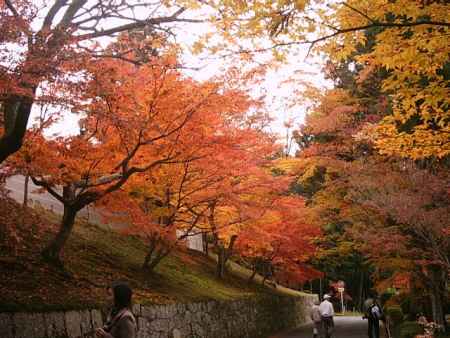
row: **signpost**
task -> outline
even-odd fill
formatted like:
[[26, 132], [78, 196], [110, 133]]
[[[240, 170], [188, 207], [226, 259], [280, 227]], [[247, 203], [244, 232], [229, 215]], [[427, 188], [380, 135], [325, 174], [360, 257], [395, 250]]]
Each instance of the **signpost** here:
[[341, 311], [343, 315], [345, 313], [344, 302], [344, 296], [345, 286], [345, 282], [343, 281], [338, 281], [338, 285], [337, 290], [340, 294], [341, 304]]

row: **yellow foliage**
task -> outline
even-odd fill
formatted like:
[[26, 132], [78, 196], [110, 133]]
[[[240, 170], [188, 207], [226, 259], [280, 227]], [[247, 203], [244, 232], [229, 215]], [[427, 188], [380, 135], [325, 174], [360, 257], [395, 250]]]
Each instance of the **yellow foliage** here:
[[[227, 15], [216, 23], [230, 34], [249, 41], [253, 49], [268, 48], [257, 37], [270, 32], [273, 45], [288, 46], [302, 45], [317, 38], [312, 50], [320, 53], [324, 53], [336, 61], [345, 59], [354, 53], [357, 46], [365, 44], [367, 27], [375, 34], [375, 42], [370, 50], [357, 58], [358, 63], [372, 69], [384, 69], [390, 72], [383, 84], [383, 91], [392, 98], [393, 114], [381, 122], [380, 129], [375, 131], [377, 135], [377, 146], [382, 153], [399, 155], [417, 159], [431, 156], [442, 157], [450, 154], [450, 136], [449, 132], [450, 116], [450, 87], [448, 79], [443, 75], [442, 68], [449, 61], [450, 47], [449, 39], [450, 31], [448, 16], [449, 10], [447, 2], [438, 1], [430, 2], [406, 0], [389, 1], [385, 0], [349, 0], [342, 2], [327, 0], [259, 0], [246, 1], [244, 6], [241, 1], [212, 0], [213, 6]], [[273, 53], [276, 60], [285, 61], [286, 49], [274, 49]], [[417, 117], [419, 122], [405, 133], [399, 126], [406, 124], [412, 119]], [[428, 20], [432, 24], [423, 24], [424, 20]]]
[[[449, 35], [450, 27], [442, 25], [418, 25], [409, 27], [388, 27], [376, 35], [376, 43], [370, 52], [358, 57], [358, 62], [376, 68], [383, 68], [389, 70], [390, 74], [383, 84], [383, 90], [393, 98], [393, 115], [385, 118], [376, 131], [377, 137], [376, 144], [382, 154], [394, 154], [418, 159], [431, 156], [442, 157], [450, 154], [450, 89], [449, 82], [439, 70], [447, 63], [450, 50]], [[381, 0], [369, 1], [352, 0], [337, 8], [333, 24], [339, 28], [355, 27], [375, 22], [385, 22], [388, 15], [392, 16], [391, 23], [400, 24], [405, 22], [405, 18], [412, 22], [426, 18], [435, 22], [448, 22], [448, 5], [437, 2], [428, 5], [415, 1], [406, 0], [393, 2]], [[339, 60], [350, 55], [360, 36], [361, 31], [340, 35], [327, 43], [324, 49], [332, 58]], [[399, 128], [399, 124], [405, 124], [417, 116], [419, 121], [411, 130], [403, 131]]]
[[288, 157], [290, 158], [283, 158], [279, 159], [274, 162], [274, 168], [282, 171], [288, 174], [293, 174], [297, 173], [299, 168], [305, 161], [304, 159], [298, 158]]

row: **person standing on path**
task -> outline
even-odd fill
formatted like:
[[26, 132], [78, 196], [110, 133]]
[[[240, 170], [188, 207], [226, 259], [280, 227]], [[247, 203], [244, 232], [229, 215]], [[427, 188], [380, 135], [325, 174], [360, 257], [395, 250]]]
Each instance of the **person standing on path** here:
[[369, 308], [373, 305], [374, 301], [375, 296], [376, 297], [375, 293], [370, 293], [368, 298], [364, 301], [363, 306], [363, 319], [367, 319], [368, 318]]
[[380, 338], [380, 320], [382, 320], [383, 316], [381, 305], [379, 304], [377, 296], [374, 294], [372, 297], [367, 299], [364, 303], [364, 318], [368, 318], [368, 338]]
[[321, 333], [322, 319], [319, 306], [320, 302], [319, 300], [315, 300], [310, 312], [310, 317], [313, 323], [313, 338], [322, 338]]
[[334, 314], [334, 309], [332, 303], [328, 300], [332, 297], [331, 296], [325, 293], [323, 301], [322, 301], [319, 306], [319, 310], [321, 315], [322, 323], [323, 330], [325, 334], [325, 338], [331, 338], [333, 332], [334, 324], [333, 318], [335, 313]]
[[370, 308], [369, 315], [369, 330], [371, 334], [371, 335], [368, 336], [371, 338], [380, 338], [380, 320], [384, 319], [383, 318], [383, 315], [381, 306], [378, 301], [377, 297], [374, 297], [374, 302]]
[[102, 328], [98, 328], [95, 333], [98, 338], [136, 338], [136, 319], [131, 311], [132, 291], [130, 287], [125, 283], [114, 283], [112, 287], [112, 293], [114, 305], [109, 315], [106, 323]]

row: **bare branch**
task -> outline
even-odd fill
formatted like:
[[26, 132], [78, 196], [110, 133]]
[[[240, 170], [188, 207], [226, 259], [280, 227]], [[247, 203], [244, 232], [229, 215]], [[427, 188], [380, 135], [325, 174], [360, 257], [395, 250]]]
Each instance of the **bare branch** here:
[[181, 8], [172, 14], [172, 15], [164, 17], [151, 18], [146, 20], [138, 21], [126, 24], [108, 29], [99, 31], [98, 32], [79, 35], [77, 38], [78, 41], [112, 35], [120, 32], [142, 28], [146, 26], [155, 26], [160, 25], [165, 23], [176, 22], [182, 22], [199, 23], [203, 22], [202, 20], [188, 19], [178, 18], [185, 10], [185, 8]]
[[13, 5], [10, 0], [5, 0], [5, 3], [6, 5], [11, 11], [16, 18], [20, 18], [20, 15], [19, 14]]
[[[10, 10], [12, 12], [14, 17], [22, 23], [26, 22], [25, 21], [20, 15], [17, 11], [13, 5], [10, 0], [5, 0], [5, 3], [6, 5]], [[16, 26], [20, 27], [19, 28], [28, 38], [30, 40], [32, 34], [29, 29], [24, 27], [24, 25], [20, 24]], [[0, 161], [1, 163], [1, 159]]]
[[120, 179], [123, 175], [122, 173], [117, 173], [110, 175], [101, 177], [98, 179], [94, 181], [90, 181], [89, 178], [74, 183], [75, 187], [78, 188], [87, 188], [96, 187], [107, 184], [111, 183], [116, 180]]
[[232, 54], [251, 54], [255, 53], [264, 52], [275, 49], [279, 47], [284, 47], [296, 45], [311, 44], [313, 45], [337, 36], [352, 32], [361, 31], [372, 28], [382, 27], [389, 28], [400, 28], [420, 26], [426, 25], [433, 26], [450, 27], [450, 22], [440, 21], [419, 21], [415, 22], [397, 23], [379, 22], [375, 22], [370, 24], [347, 28], [337, 30], [333, 33], [329, 34], [313, 40], [294, 41], [278, 43], [266, 48], [262, 48], [254, 50], [243, 49]]
[[83, 6], [87, 1], [88, 0], [73, 0], [64, 14], [64, 15], [61, 21], [58, 26], [63, 27], [69, 26], [71, 22], [76, 14]]
[[57, 0], [50, 9], [45, 18], [43, 23], [42, 28], [50, 28], [56, 15], [59, 11], [60, 9], [66, 5], [67, 1], [68, 0]]
[[30, 177], [35, 185], [38, 186], [45, 188], [47, 191], [49, 193], [55, 198], [63, 204], [65, 204], [65, 202], [64, 198], [53, 189], [52, 185], [47, 182], [43, 180], [39, 180], [36, 178], [32, 176], [30, 176]]
[[[336, 27], [330, 24], [326, 23], [324, 23], [322, 22], [321, 24], [335, 31], [339, 31], [339, 28]], [[306, 20], [309, 21], [314, 24], [318, 25], [319, 23], [314, 19], [309, 17], [305, 17]]]

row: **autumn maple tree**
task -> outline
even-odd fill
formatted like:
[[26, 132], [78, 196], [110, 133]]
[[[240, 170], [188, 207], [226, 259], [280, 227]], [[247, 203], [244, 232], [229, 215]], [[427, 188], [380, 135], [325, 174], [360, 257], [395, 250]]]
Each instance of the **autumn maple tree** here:
[[[366, 43], [368, 30], [377, 31], [375, 47], [359, 57], [359, 61], [372, 67], [386, 69], [389, 73], [382, 87], [393, 101], [393, 114], [385, 118], [377, 130], [379, 149], [387, 153], [404, 151], [405, 155], [419, 158], [434, 155], [441, 157], [448, 154], [448, 67], [446, 38], [450, 24], [447, 19], [447, 4], [439, 1], [397, 1], [393, 3], [382, 1], [350, 1], [342, 2], [310, 0], [296, 1], [272, 1], [260, 0], [241, 2], [232, 2], [217, 0], [200, 2], [185, 0], [162, 2], [106, 1], [58, 1], [54, 0], [41, 8], [30, 1], [3, 1], [1, 6], [2, 28], [1, 33], [2, 43], [18, 46], [1, 53], [6, 65], [2, 67], [2, 107], [5, 123], [0, 145], [1, 162], [20, 147], [32, 105], [38, 102], [42, 83], [66, 80], [69, 74], [83, 70], [82, 55], [124, 58], [123, 54], [105, 50], [97, 40], [103, 37], [114, 37], [117, 33], [142, 29], [149, 38], [156, 32], [169, 32], [176, 35], [173, 28], [176, 23], [189, 24], [208, 22], [213, 31], [222, 35], [222, 39], [215, 39], [213, 33], [200, 36], [193, 47], [196, 52], [208, 47], [212, 52], [238, 53], [249, 56], [257, 52], [272, 50], [278, 56], [283, 56], [297, 45], [309, 45], [312, 51], [324, 51], [337, 61], [348, 57], [362, 44]], [[266, 36], [268, 39], [253, 39], [254, 36]], [[141, 54], [145, 58], [149, 51]]]
[[286, 181], [281, 179], [274, 178], [260, 163], [259, 166], [251, 166], [249, 161], [244, 162], [246, 166], [239, 169], [236, 166], [236, 174], [230, 177], [228, 184], [221, 190], [213, 194], [209, 204], [206, 226], [210, 229], [213, 249], [217, 254], [217, 275], [222, 278], [226, 272], [226, 267], [227, 261], [231, 258], [234, 253], [234, 247], [242, 231], [258, 221], [266, 212], [274, 198], [280, 193], [286, 189]]
[[[264, 154], [269, 154], [273, 147], [271, 137], [253, 127], [254, 118], [250, 124], [246, 122], [248, 115], [247, 110], [252, 101], [242, 92], [232, 91], [229, 96], [218, 101], [220, 109], [210, 106], [197, 124], [188, 124], [182, 131], [191, 142], [184, 151], [195, 153], [195, 161], [176, 163], [140, 175], [132, 180], [120, 191], [120, 195], [114, 194], [106, 198], [105, 206], [115, 211], [120, 211], [121, 218], [127, 220], [130, 225], [124, 232], [142, 237], [148, 245], [148, 251], [143, 265], [144, 269], [151, 271], [182, 241], [191, 235], [211, 233], [218, 237], [219, 231], [231, 224], [221, 224], [219, 229], [210, 224], [211, 217], [216, 217], [215, 213], [211, 214], [215, 207], [224, 207], [226, 201], [229, 208], [234, 195], [243, 190], [240, 181], [245, 181], [248, 174], [257, 165], [265, 162]], [[242, 208], [237, 200], [232, 206]]]
[[[143, 238], [147, 249], [142, 268], [151, 271], [187, 237], [202, 233], [206, 253], [217, 255], [217, 276], [223, 278], [229, 259], [244, 260], [253, 271], [295, 284], [324, 276], [330, 283], [345, 278], [359, 306], [371, 285], [382, 291], [394, 285], [399, 278], [420, 287], [421, 292], [429, 297], [435, 321], [442, 324], [446, 297], [445, 281], [450, 273], [449, 261], [448, 194], [450, 146], [450, 81], [448, 1], [424, 0], [352, 0], [342, 1], [306, 0], [196, 1], [188, 0], [148, 1], [52, 0], [39, 5], [30, 0], [4, 1], [0, 5], [0, 163], [7, 159], [8, 171], [23, 173], [65, 206], [59, 232], [42, 253], [48, 260], [61, 265], [61, 253], [73, 229], [77, 212], [92, 203], [109, 218], [125, 223], [126, 233]], [[301, 125], [286, 121], [286, 148], [282, 151], [266, 128], [268, 121], [262, 110], [264, 98], [251, 98], [250, 91], [261, 83], [247, 81], [262, 74], [272, 63], [245, 72], [258, 53], [272, 52], [276, 62], [287, 61], [299, 48], [306, 47], [306, 57], [324, 60], [323, 75], [333, 85], [321, 90], [310, 85], [292, 101], [308, 105], [308, 113]], [[240, 57], [245, 67], [233, 65], [226, 73], [201, 83], [183, 74], [180, 53], [188, 42], [176, 43], [180, 27], [206, 24], [206, 33], [189, 36], [191, 52]], [[69, 112], [78, 115], [80, 130], [70, 136], [49, 136], [48, 129]], [[26, 131], [31, 111], [42, 111], [37, 124]], [[289, 156], [293, 140], [298, 148], [295, 158]]]
[[[211, 28], [215, 27], [215, 22], [234, 20], [237, 14], [229, 15], [239, 4], [219, 1], [205, 2], [186, 0], [164, 1], [136, 1], [98, 0], [94, 1], [80, 0], [69, 1], [61, 0], [46, 1], [41, 4], [31, 0], [15, 1], [5, 0], [0, 3], [0, 42], [2, 47], [0, 55], [0, 105], [3, 118], [1, 120], [0, 163], [22, 146], [32, 108], [40, 107], [41, 102], [58, 104], [57, 96], [61, 97], [61, 92], [46, 93], [47, 86], [53, 84], [63, 85], [73, 77], [85, 71], [85, 57], [127, 60], [136, 64], [144, 63], [158, 52], [162, 44], [160, 36], [168, 38], [177, 37], [177, 27], [209, 22]], [[139, 44], [129, 45], [127, 50], [107, 48], [108, 42], [116, 41], [117, 36], [126, 33], [134, 34], [140, 31], [141, 37]], [[224, 41], [230, 38], [229, 33], [218, 29], [214, 32], [226, 37]], [[127, 54], [132, 50], [136, 51], [135, 58], [129, 59]], [[196, 40], [196, 35], [192, 33], [192, 39]]]
[[[215, 126], [204, 125], [210, 116], [212, 122], [215, 114], [226, 116], [248, 107], [243, 95], [218, 94], [219, 84], [210, 82], [201, 84], [181, 77], [180, 73], [174, 69], [175, 57], [169, 56], [157, 58], [142, 67], [128, 62], [108, 59], [92, 60], [88, 67], [89, 75], [79, 91], [81, 81], [77, 80], [76, 90], [67, 92], [72, 109], [83, 114], [84, 118], [80, 121], [81, 133], [75, 136], [46, 139], [40, 132], [31, 138], [23, 150], [20, 165], [26, 166], [35, 184], [44, 188], [64, 205], [64, 214], [59, 233], [44, 251], [44, 256], [53, 261], [59, 261], [61, 251], [72, 229], [77, 212], [86, 206], [121, 188], [131, 177], [170, 163], [187, 163], [203, 157], [192, 144], [196, 142], [201, 146], [202, 135]], [[62, 194], [58, 190], [58, 185], [63, 187]]]
[[196, 190], [202, 188], [196, 184], [194, 161], [162, 167], [135, 178], [128, 183], [124, 188], [108, 196], [102, 200], [101, 205], [108, 214], [104, 217], [109, 220], [113, 219], [126, 225], [121, 231], [125, 235], [134, 235], [142, 239], [147, 247], [146, 255], [142, 264], [142, 269], [148, 272], [152, 272], [160, 262], [188, 237], [199, 233], [197, 226], [206, 209], [194, 204]]
[[[362, 245], [362, 249], [370, 258], [377, 268], [377, 272], [380, 276], [388, 274], [394, 278], [400, 273], [409, 275], [412, 282], [419, 282], [424, 285], [424, 293], [430, 297], [434, 320], [441, 324], [444, 316], [443, 312], [446, 294], [445, 281], [450, 272], [449, 258], [450, 243], [448, 233], [447, 216], [449, 212], [448, 195], [444, 183], [448, 178], [446, 174], [431, 175], [426, 170], [415, 168], [411, 163], [399, 168], [395, 165], [375, 164], [369, 168], [363, 166], [355, 169], [349, 191], [348, 201], [367, 211], [366, 215], [361, 215], [361, 220], [351, 233]], [[381, 251], [376, 248], [383, 247]]]
[[321, 235], [318, 227], [309, 222], [303, 199], [298, 196], [288, 196], [277, 194], [270, 200], [270, 207], [265, 208], [264, 213], [241, 231], [237, 240], [237, 250], [253, 271], [250, 280], [252, 280], [257, 272], [263, 275], [263, 282], [270, 276], [296, 286], [317, 277], [321, 274], [309, 265], [309, 260], [316, 254], [316, 247], [313, 241]]
[[[119, 33], [147, 27], [151, 30], [164, 29], [172, 23], [190, 21], [182, 16], [186, 9], [181, 6], [174, 6], [171, 10], [156, 12], [152, 11], [162, 4], [151, 2], [97, 1], [93, 2], [83, 1], [53, 1], [44, 3], [42, 7], [32, 1], [1, 1], [0, 8], [1, 25], [0, 36], [1, 44], [11, 48], [3, 48], [0, 57], [2, 61], [0, 82], [1, 86], [2, 130], [0, 141], [0, 162], [19, 149], [22, 143], [33, 104], [39, 104], [44, 95], [46, 102], [50, 99], [57, 103], [56, 99], [42, 93], [47, 84], [62, 83], [71, 75], [84, 70], [84, 59], [86, 55], [98, 57], [125, 57], [120, 53], [115, 53], [106, 50], [95, 42], [98, 38], [111, 37]], [[135, 12], [153, 13], [153, 16], [139, 18]]]

